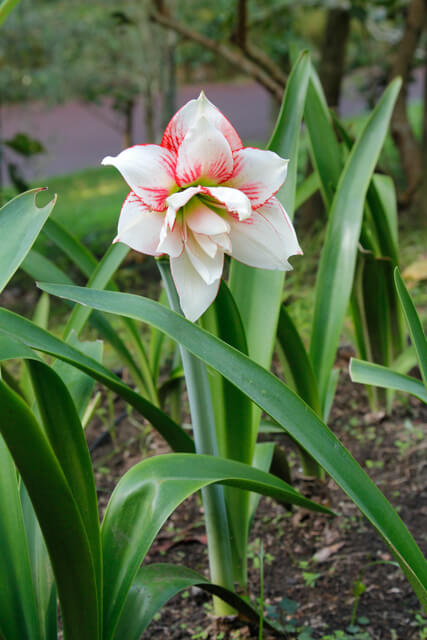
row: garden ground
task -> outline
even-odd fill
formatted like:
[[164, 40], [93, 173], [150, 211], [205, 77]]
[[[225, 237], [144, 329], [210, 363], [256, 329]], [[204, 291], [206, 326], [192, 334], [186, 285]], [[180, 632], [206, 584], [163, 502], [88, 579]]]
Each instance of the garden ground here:
[[[268, 498], [262, 498], [250, 539], [249, 568], [249, 590], [253, 600], [260, 597], [260, 542], [264, 548], [264, 593], [267, 615], [282, 622], [287, 630], [285, 637], [298, 640], [352, 638], [356, 640], [422, 640], [427, 637], [427, 619], [421, 615], [417, 598], [383, 542], [342, 491], [329, 479], [321, 485], [301, 475], [292, 445], [285, 436], [275, 434], [274, 439], [290, 452], [295, 486], [307, 496], [328, 504], [338, 515], [334, 519], [298, 509], [292, 511]], [[398, 510], [423, 551], [427, 553], [427, 459], [426, 455], [427, 409], [418, 400], [397, 396], [391, 416], [370, 412], [364, 388], [351, 383], [346, 373], [347, 353], [336, 363], [343, 368], [330, 423], [332, 429]], [[241, 620], [214, 620], [209, 597], [197, 589], [191, 589], [177, 596], [162, 609], [143, 637], [174, 640], [259, 638], [257, 630]], [[92, 452], [101, 507], [105, 506], [115, 485], [124, 472], [144, 457], [168, 452], [167, 446], [140, 417], [127, 415], [119, 401], [115, 406], [116, 415], [123, 418], [115, 429], [113, 437], [103, 438]], [[156, 539], [145, 562], [167, 562], [181, 564], [204, 573], [208, 563], [201, 502], [194, 495], [173, 514]], [[105, 422], [99, 417], [87, 432], [91, 447], [105, 431]], [[264, 630], [264, 640], [272, 637], [269, 631]], [[360, 592], [358, 603], [354, 592], [358, 587]]]

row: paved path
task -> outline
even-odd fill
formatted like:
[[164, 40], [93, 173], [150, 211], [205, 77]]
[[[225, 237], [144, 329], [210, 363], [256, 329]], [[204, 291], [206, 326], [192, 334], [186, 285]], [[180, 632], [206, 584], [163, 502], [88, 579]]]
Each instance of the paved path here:
[[[47, 150], [46, 154], [41, 155], [24, 164], [24, 170], [28, 178], [35, 179], [61, 174], [89, 167], [97, 167], [104, 155], [114, 155], [122, 149], [122, 139], [116, 114], [106, 106], [95, 106], [72, 102], [50, 108], [40, 104], [21, 105], [4, 108], [2, 114], [2, 137], [11, 137], [17, 132], [25, 132], [42, 142]], [[254, 83], [246, 83], [193, 85], [181, 87], [178, 92], [177, 102], [179, 106], [198, 95], [202, 87], [212, 102], [216, 104], [232, 122], [243, 139], [247, 141], [264, 141], [268, 139], [272, 126], [272, 105], [270, 96], [263, 88]], [[353, 84], [346, 84], [340, 111], [348, 117], [364, 110], [364, 100]], [[146, 142], [143, 124], [142, 111], [140, 107], [135, 114], [135, 141]], [[422, 80], [420, 75], [412, 95], [421, 95]], [[21, 166], [21, 161], [15, 156]]]
[[[118, 116], [107, 106], [93, 106], [76, 102], [72, 102], [50, 108], [40, 104], [36, 104], [8, 107], [3, 110], [3, 137], [10, 138], [18, 131], [25, 132], [42, 142], [47, 150], [46, 154], [33, 158], [30, 167], [27, 161], [26, 174], [34, 178], [56, 175], [88, 167], [98, 166], [102, 158], [107, 155], [114, 155], [122, 149], [123, 140], [118, 124]], [[216, 84], [201, 86], [184, 87], [179, 90], [177, 100], [179, 106], [198, 95], [203, 87], [207, 95], [231, 120], [242, 137], [247, 140], [263, 140], [267, 138], [270, 128], [271, 104], [270, 97], [264, 89], [255, 84]], [[137, 108], [135, 115], [135, 141], [146, 142], [143, 123], [142, 108]]]

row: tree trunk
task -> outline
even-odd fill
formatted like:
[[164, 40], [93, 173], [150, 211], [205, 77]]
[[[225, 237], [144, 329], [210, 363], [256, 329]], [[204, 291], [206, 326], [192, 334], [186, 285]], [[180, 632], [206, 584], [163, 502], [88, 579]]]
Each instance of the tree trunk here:
[[328, 9], [327, 20], [323, 43], [321, 50], [321, 58], [319, 72], [320, 77], [327, 101], [328, 105], [335, 108], [338, 106], [344, 69], [347, 44], [350, 31], [350, 10], [338, 8]]
[[150, 143], [154, 143], [156, 140], [155, 113], [154, 106], [154, 99], [151, 82], [151, 78], [148, 78], [145, 88], [143, 100], [144, 117], [145, 131], [145, 139]]
[[[319, 74], [328, 105], [334, 108], [338, 106], [345, 65], [345, 59], [347, 44], [350, 32], [350, 10], [334, 8], [328, 10], [327, 19], [321, 52], [321, 59], [319, 69]], [[317, 192], [301, 207], [299, 215], [301, 222], [301, 228], [308, 230], [312, 228], [316, 221], [324, 217], [324, 206], [319, 192]], [[308, 161], [306, 175], [312, 172], [312, 164]]]
[[424, 224], [427, 219], [427, 72], [425, 69], [424, 74], [424, 106], [423, 123], [421, 143], [421, 165], [422, 169], [419, 189], [417, 190], [413, 205], [411, 212], [411, 218], [414, 223]]
[[402, 77], [402, 87], [392, 116], [391, 127], [393, 138], [398, 148], [407, 185], [406, 192], [403, 197], [403, 202], [410, 202], [421, 181], [422, 173], [422, 151], [414, 135], [408, 119], [406, 104], [407, 90], [411, 72], [412, 64], [417, 45], [425, 24], [427, 0], [411, 0], [408, 10], [404, 32], [403, 36], [398, 46], [391, 68], [390, 79], [400, 76]]
[[123, 112], [125, 120], [124, 133], [124, 148], [128, 148], [134, 144], [133, 125], [133, 117], [135, 104], [133, 99], [129, 99], [126, 104]]

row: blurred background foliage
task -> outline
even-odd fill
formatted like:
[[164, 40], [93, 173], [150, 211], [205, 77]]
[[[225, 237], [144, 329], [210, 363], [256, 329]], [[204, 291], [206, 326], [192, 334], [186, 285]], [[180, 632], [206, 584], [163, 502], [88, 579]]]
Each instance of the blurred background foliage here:
[[[271, 97], [272, 121], [285, 85], [292, 60], [300, 49], [308, 48], [319, 72], [329, 105], [350, 121], [355, 132], [364, 120], [363, 112], [374, 104], [390, 79], [397, 75], [403, 76], [403, 88], [392, 120], [392, 130], [381, 159], [381, 170], [391, 173], [397, 185], [401, 215], [414, 227], [427, 217], [427, 182], [426, 175], [427, 121], [423, 72], [426, 55], [426, 0], [303, 0], [296, 2], [289, 0], [195, 0], [66, 0], [22, 0], [3, 24], [0, 48], [0, 160], [5, 169], [7, 196], [29, 186], [24, 171], [34, 155], [46, 153], [43, 144], [38, 144], [37, 131], [19, 130], [18, 139], [2, 136], [1, 120], [6, 121], [10, 107], [41, 102], [49, 106], [76, 100], [87, 105], [107, 107], [124, 147], [136, 142], [159, 141], [164, 126], [179, 106], [178, 88], [183, 85], [216, 82], [234, 84], [255, 82], [263, 87]], [[60, 197], [55, 213], [63, 222], [74, 217], [73, 227], [82, 238], [89, 234], [88, 217], [75, 214], [95, 205], [97, 223], [104, 226], [103, 240], [111, 231], [124, 188], [106, 169], [85, 171], [48, 181], [63, 191], [65, 197]], [[299, 212], [309, 230], [322, 218], [320, 199], [313, 198]], [[302, 180], [309, 170], [309, 152], [303, 139], [298, 177]], [[144, 140], [136, 139], [135, 125], [138, 118], [143, 121]], [[266, 140], [250, 140], [250, 144], [263, 145]]]

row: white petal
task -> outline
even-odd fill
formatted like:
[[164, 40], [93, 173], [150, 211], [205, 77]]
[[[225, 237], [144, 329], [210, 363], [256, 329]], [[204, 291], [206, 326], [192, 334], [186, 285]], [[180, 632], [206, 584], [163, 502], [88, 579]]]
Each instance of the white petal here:
[[239, 222], [235, 220], [230, 220], [231, 227], [230, 238], [232, 245], [231, 255], [236, 259], [250, 266], [266, 269], [288, 270], [292, 268], [288, 261], [289, 256], [302, 253], [297, 240], [294, 228], [285, 211], [276, 198], [272, 198], [269, 202], [254, 212], [251, 218], [243, 222]]
[[164, 214], [151, 211], [134, 192], [130, 192], [124, 202], [121, 211], [118, 224], [118, 233], [117, 240], [142, 253], [153, 255], [160, 255], [157, 250], [159, 242], [162, 225], [164, 221]]
[[216, 234], [215, 236], [211, 236], [211, 240], [215, 243], [227, 253], [231, 253], [232, 247], [231, 241], [229, 235], [227, 234]]
[[257, 208], [263, 204], [275, 194], [281, 187], [285, 180], [287, 171], [288, 160], [283, 159], [274, 152], [252, 148], [244, 148], [233, 153], [234, 165], [234, 169], [231, 178], [227, 181], [227, 185], [234, 187], [242, 191], [249, 197], [253, 208]]
[[207, 254], [195, 240], [191, 234], [189, 234], [185, 247], [185, 249], [193, 266], [205, 282], [210, 285], [221, 277], [223, 269], [223, 251], [216, 251], [212, 257]]
[[237, 214], [239, 220], [243, 220], [251, 216], [252, 210], [250, 201], [244, 193], [236, 189], [229, 187], [219, 187], [202, 187], [201, 192], [212, 197], [219, 202], [224, 205], [228, 212]]
[[145, 145], [137, 145], [124, 150], [116, 157], [108, 156], [102, 160], [102, 165], [114, 165], [120, 172], [133, 191], [141, 197], [145, 204], [158, 211], [165, 210], [165, 200], [176, 185], [175, 177], [176, 155], [169, 150], [156, 145], [149, 144]]
[[178, 210], [186, 204], [196, 194], [200, 192], [201, 188], [199, 185], [194, 187], [190, 187], [182, 191], [175, 193], [167, 197], [166, 201], [168, 208], [166, 216], [169, 228], [173, 228]]
[[201, 181], [206, 184], [219, 184], [226, 181], [231, 176], [233, 169], [233, 160], [230, 146], [222, 133], [204, 117], [200, 117], [187, 132], [178, 150], [176, 170], [177, 183], [182, 186]]
[[230, 228], [227, 221], [203, 203], [199, 198], [195, 198], [186, 209], [185, 216], [185, 222], [192, 231], [203, 234], [210, 235], [228, 232]]
[[228, 142], [232, 151], [242, 148], [242, 143], [240, 138], [234, 128], [225, 116], [208, 100], [203, 92], [202, 92], [197, 100], [191, 100], [178, 111], [173, 117], [167, 127], [161, 142], [162, 146], [177, 152], [180, 145], [188, 130], [200, 117], [204, 117], [220, 131], [224, 135]]
[[178, 257], [183, 253], [184, 246], [183, 230], [181, 224], [176, 224], [172, 230], [170, 229], [165, 221], [161, 230], [159, 243], [156, 249], [159, 254], [167, 254], [172, 257]]
[[185, 250], [180, 257], [171, 259], [171, 271], [178, 293], [182, 310], [184, 314], [189, 320], [196, 321], [206, 310], [216, 297], [220, 283], [220, 278], [208, 286], [193, 266]]
[[193, 231], [193, 236], [195, 240], [201, 248], [209, 257], [213, 258], [217, 253], [219, 245], [215, 242], [211, 240], [209, 236], [202, 234], [194, 233]]

